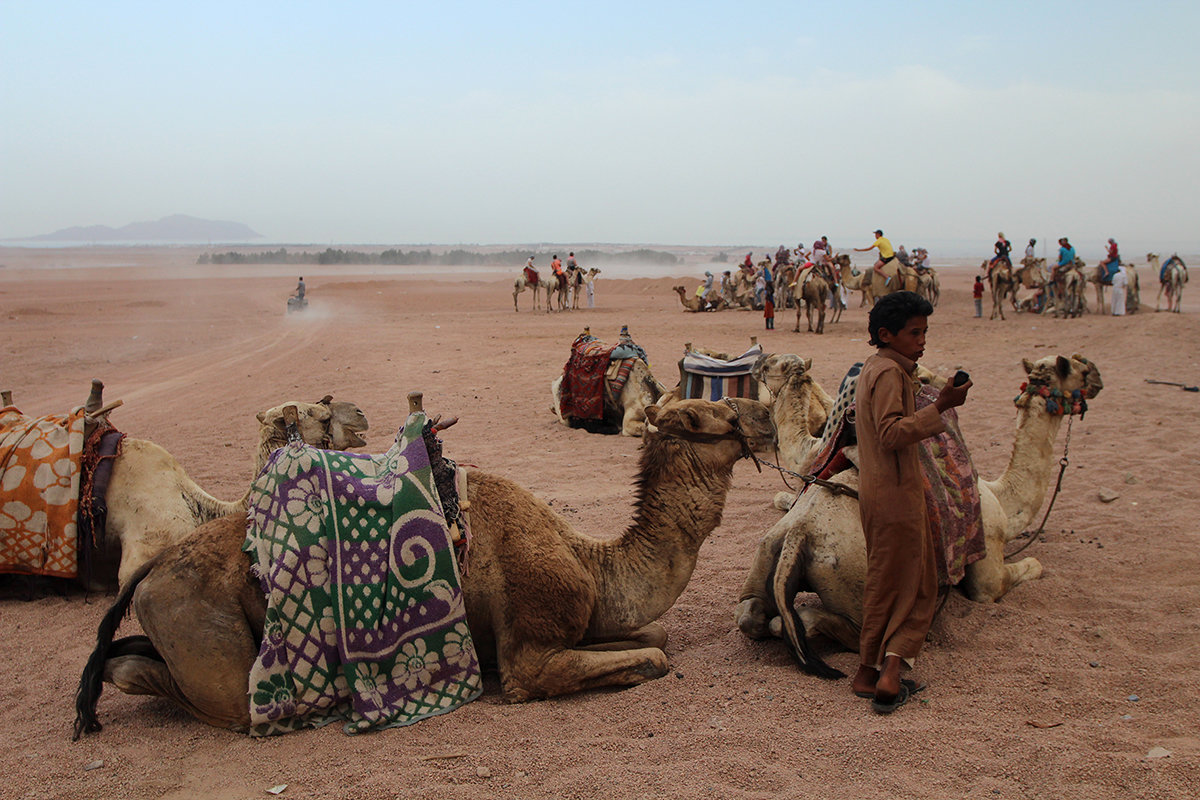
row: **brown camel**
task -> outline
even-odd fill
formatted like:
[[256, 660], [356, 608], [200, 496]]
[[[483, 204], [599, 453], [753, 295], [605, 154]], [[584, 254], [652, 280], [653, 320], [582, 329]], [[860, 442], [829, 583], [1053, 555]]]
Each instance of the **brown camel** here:
[[[829, 300], [830, 293], [829, 282], [814, 268], [802, 285], [800, 293], [808, 323], [807, 331], [823, 334], [826, 310]], [[801, 309], [800, 304], [797, 304], [796, 324], [793, 332], [799, 332]], [[817, 322], [814, 329], [813, 316], [815, 311], [817, 315]]]
[[[601, 539], [577, 533], [545, 503], [508, 479], [472, 470], [467, 477], [471, 532], [470, 569], [462, 581], [469, 627], [481, 660], [497, 665], [505, 700], [526, 701], [601, 687], [635, 685], [667, 674], [666, 631], [654, 621], [672, 606], [691, 578], [701, 543], [720, 522], [735, 463], [747, 453], [746, 436], [772, 436], [768, 408], [755, 400], [724, 401], [686, 400], [662, 411], [651, 405], [646, 416], [656, 429], [642, 444], [633, 522], [620, 537]], [[76, 734], [100, 729], [95, 711], [103, 680], [124, 692], [167, 697], [209, 725], [245, 732], [249, 724], [248, 676], [262, 635], [265, 601], [241, 548], [245, 517], [236, 515], [206, 525], [139, 571], [101, 621], [97, 646], [84, 671], [77, 696]], [[111, 640], [131, 604], [146, 635]]]
[[[1014, 289], [1014, 282], [1012, 269], [1003, 260], [994, 267], [988, 277], [993, 303], [990, 320], [994, 320], [998, 314], [1004, 321], [1004, 301]], [[990, 263], [986, 261], [981, 266], [981, 270], [986, 272]]]
[[688, 291], [682, 285], [673, 287], [673, 291], [679, 294], [680, 300], [686, 311], [693, 312], [722, 310], [727, 307], [725, 298], [714, 293], [711, 299], [703, 299]]
[[[776, 496], [776, 505], [788, 513], [763, 536], [743, 586], [735, 617], [738, 627], [750, 638], [783, 637], [805, 671], [824, 677], [840, 677], [809, 648], [809, 639], [822, 634], [857, 652], [862, 615], [862, 589], [865, 580], [866, 555], [857, 498], [814, 486], [797, 499], [784, 493]], [[1004, 545], [1020, 535], [1038, 512], [1055, 472], [1054, 442], [1064, 419], [1060, 409], [1048, 411], [1046, 401], [1037, 390], [1022, 393], [1024, 405], [1018, 404], [1016, 435], [1007, 469], [994, 481], [978, 479], [986, 552], [984, 558], [967, 566], [960, 588], [974, 602], [996, 602], [1016, 585], [1042, 576], [1041, 563], [1029, 556], [1009, 565], [1004, 562]], [[1070, 357], [1054, 356], [1023, 362], [1029, 385], [1070, 395], [1078, 389], [1084, 400], [1097, 396], [1103, 386], [1098, 368], [1078, 355]], [[852, 467], [832, 477], [833, 482], [857, 489], [858, 471]], [[798, 592], [816, 592], [822, 605], [794, 608]]]

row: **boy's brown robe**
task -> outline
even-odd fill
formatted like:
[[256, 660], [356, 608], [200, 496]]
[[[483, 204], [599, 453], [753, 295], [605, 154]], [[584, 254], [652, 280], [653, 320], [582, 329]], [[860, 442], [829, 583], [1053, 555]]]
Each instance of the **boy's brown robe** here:
[[912, 660], [919, 652], [937, 609], [937, 577], [932, 536], [928, 520], [917, 442], [945, 429], [936, 406], [915, 409], [915, 363], [886, 347], [866, 360], [856, 386], [856, 430], [858, 439], [860, 480], [859, 503], [868, 557], [860, 646], [861, 664], [880, 667], [888, 653]]

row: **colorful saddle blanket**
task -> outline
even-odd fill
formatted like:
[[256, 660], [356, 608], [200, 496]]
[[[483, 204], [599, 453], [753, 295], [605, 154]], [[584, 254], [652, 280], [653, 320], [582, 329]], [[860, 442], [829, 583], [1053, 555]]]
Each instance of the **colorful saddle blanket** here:
[[726, 361], [696, 352], [688, 352], [679, 362], [682, 399], [703, 399], [717, 401], [725, 397], [741, 397], [758, 399], [758, 382], [751, 376], [751, 370], [757, 360], [763, 353], [761, 345], [756, 344], [740, 356]]
[[14, 405], [0, 409], [0, 564], [0, 572], [75, 578], [78, 574], [77, 516], [84, 438], [84, 408], [79, 407], [66, 414], [34, 418], [24, 416]]
[[482, 688], [479, 663], [468, 627], [454, 551], [421, 434], [427, 416], [412, 413], [388, 453], [376, 456], [321, 450], [296, 441], [276, 451], [253, 484], [244, 546], [268, 599], [262, 645], [249, 677], [251, 735], [262, 736], [343, 720], [345, 733], [405, 725], [452, 710], [480, 695]]
[[619, 396], [632, 368], [634, 357], [648, 363], [644, 350], [633, 342], [624, 329], [617, 345], [609, 345], [586, 333], [579, 335], [572, 344], [570, 357], [564, 367], [560, 391], [559, 410], [562, 417], [584, 420], [598, 420], [604, 417], [606, 387], [611, 397]]
[[[977, 475], [961, 432], [955, 410], [950, 409], [942, 414], [946, 429], [941, 433], [920, 441], [919, 456], [924, 479], [926, 506], [935, 544], [939, 587], [954, 586], [963, 579], [966, 566], [982, 558], [986, 550]], [[861, 365], [857, 363], [843, 380], [835, 406], [836, 417], [832, 416], [824, 438], [812, 465], [811, 473], [827, 479], [844, 469], [857, 466], [846, 455], [846, 448], [855, 444], [852, 399]], [[920, 409], [936, 401], [938, 391], [930, 386], [923, 386], [916, 395], [916, 407]]]

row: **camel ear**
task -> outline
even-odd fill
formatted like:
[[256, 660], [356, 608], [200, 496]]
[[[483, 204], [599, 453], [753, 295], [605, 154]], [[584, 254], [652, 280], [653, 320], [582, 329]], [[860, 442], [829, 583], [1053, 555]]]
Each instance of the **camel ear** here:
[[648, 422], [652, 425], [656, 425], [661, 412], [660, 406], [652, 404], [645, 407], [644, 409], [644, 413]]
[[1027, 358], [1022, 358], [1022, 364], [1027, 374], [1031, 373], [1035, 365]]
[[317, 403], [317, 404], [329, 406], [333, 399], [333, 395], [327, 394], [321, 399]]
[[803, 359], [802, 364], [803, 362], [804, 371], [806, 372], [810, 371], [812, 363], [812, 358], [810, 357], [806, 359]]
[[1071, 369], [1071, 363], [1069, 359], [1063, 356], [1059, 355], [1056, 360], [1056, 370], [1060, 379], [1065, 379], [1070, 375]]
[[264, 424], [266, 417], [266, 412], [259, 412], [256, 416], [257, 421]]

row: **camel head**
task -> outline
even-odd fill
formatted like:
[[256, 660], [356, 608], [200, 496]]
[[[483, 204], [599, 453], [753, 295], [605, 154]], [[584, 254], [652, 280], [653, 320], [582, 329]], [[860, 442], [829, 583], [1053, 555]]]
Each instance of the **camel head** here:
[[1018, 398], [1018, 405], [1022, 405], [1021, 400], [1037, 394], [1047, 399], [1047, 412], [1056, 413], [1050, 406], [1054, 402], [1059, 414], [1073, 409], [1063, 407], [1059, 399], [1072, 397], [1075, 392], [1079, 393], [1078, 398], [1083, 402], [1080, 411], [1086, 410], [1086, 400], [1095, 397], [1104, 386], [1098, 368], [1083, 356], [1076, 354], [1069, 358], [1061, 355], [1045, 357], [1034, 362], [1024, 358], [1022, 363], [1028, 376], [1027, 384]]
[[328, 407], [332, 411], [328, 426], [332, 449], [343, 450], [365, 446], [365, 438], [361, 434], [370, 429], [365, 415], [357, 405], [343, 401], [333, 401], [331, 395], [327, 395], [318, 402]]
[[805, 375], [811, 368], [812, 362], [811, 358], [806, 359], [794, 354], [764, 354], [758, 358], [751, 370], [752, 377], [766, 387], [772, 397], [776, 397], [782, 388], [791, 378]]
[[257, 469], [261, 469], [272, 452], [287, 443], [286, 427], [283, 418], [283, 408], [288, 405], [295, 405], [298, 411], [300, 435], [307, 444], [325, 449], [346, 449], [366, 444], [359, 433], [368, 429], [365, 415], [352, 403], [322, 403], [288, 402], [259, 413], [256, 417], [260, 423], [260, 444], [257, 456]]
[[687, 292], [684, 286], [675, 286], [671, 289], [676, 292], [680, 295], [681, 299], [686, 299]]
[[721, 401], [711, 401], [695, 399], [682, 400], [664, 409], [654, 405], [646, 406], [645, 413], [648, 424], [647, 449], [670, 440], [684, 440], [701, 446], [696, 449], [728, 468], [740, 457], [749, 456], [749, 446], [755, 442], [772, 441], [775, 431], [768, 406], [758, 401], [745, 398], [727, 398]]

